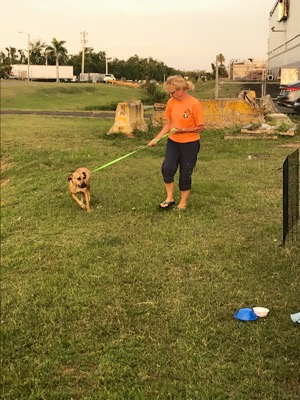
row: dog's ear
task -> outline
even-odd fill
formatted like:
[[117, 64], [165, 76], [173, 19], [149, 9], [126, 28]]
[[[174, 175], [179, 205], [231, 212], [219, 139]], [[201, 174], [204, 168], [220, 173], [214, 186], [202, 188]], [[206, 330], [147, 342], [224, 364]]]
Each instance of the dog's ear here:
[[82, 172], [83, 178], [86, 179], [86, 172]]
[[73, 177], [73, 174], [72, 173], [68, 175], [68, 181], [71, 181]]

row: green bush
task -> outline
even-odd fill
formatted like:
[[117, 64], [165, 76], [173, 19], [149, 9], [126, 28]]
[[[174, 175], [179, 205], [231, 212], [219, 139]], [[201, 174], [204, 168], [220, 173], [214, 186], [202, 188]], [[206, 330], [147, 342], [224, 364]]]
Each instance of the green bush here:
[[167, 96], [166, 92], [162, 89], [162, 86], [154, 82], [147, 82], [144, 87], [147, 92], [151, 97], [151, 98], [155, 104], [156, 103], [164, 102], [167, 100]]
[[9, 65], [4, 65], [0, 66], [0, 79], [8, 79], [10, 75], [11, 70], [11, 66]]
[[90, 111], [115, 111], [118, 105], [118, 103], [114, 103], [114, 102], [109, 104], [103, 105], [97, 105], [87, 106], [86, 105], [85, 110]]

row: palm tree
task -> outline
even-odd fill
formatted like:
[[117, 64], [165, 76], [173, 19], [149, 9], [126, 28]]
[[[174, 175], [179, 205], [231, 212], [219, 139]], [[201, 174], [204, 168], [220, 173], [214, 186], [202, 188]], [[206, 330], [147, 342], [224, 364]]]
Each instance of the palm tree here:
[[30, 58], [31, 64], [38, 65], [43, 65], [45, 62], [44, 50], [46, 46], [46, 44], [39, 39], [40, 40], [38, 40], [31, 42]]
[[23, 50], [22, 49], [18, 49], [18, 52], [20, 56], [20, 64], [25, 63], [26, 58]]
[[56, 81], [59, 82], [59, 62], [60, 60], [64, 62], [67, 61], [68, 55], [67, 57], [68, 50], [64, 47], [65, 41], [59, 41], [55, 38], [53, 38], [52, 42], [52, 46], [47, 46], [46, 50], [48, 56], [52, 56], [55, 58], [56, 62]]
[[221, 64], [219, 65], [223, 65], [224, 61], [225, 63], [225, 58], [223, 54], [221, 54], [221, 53], [217, 55], [217, 61]]
[[17, 50], [15, 47], [6, 47], [7, 55], [8, 59], [10, 59], [11, 63], [11, 64], [15, 64], [18, 63], [18, 59]]

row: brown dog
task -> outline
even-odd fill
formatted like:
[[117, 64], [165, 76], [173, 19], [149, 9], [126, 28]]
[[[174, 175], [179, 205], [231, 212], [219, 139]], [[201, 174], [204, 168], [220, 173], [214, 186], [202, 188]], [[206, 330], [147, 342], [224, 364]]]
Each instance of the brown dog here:
[[[70, 191], [71, 195], [76, 202], [82, 209], [86, 209], [88, 213], [91, 211], [90, 204], [90, 186], [91, 174], [88, 168], [78, 168], [75, 172], [71, 173], [68, 177]], [[76, 196], [80, 194], [81, 200]], [[85, 199], [85, 204], [84, 202]]]

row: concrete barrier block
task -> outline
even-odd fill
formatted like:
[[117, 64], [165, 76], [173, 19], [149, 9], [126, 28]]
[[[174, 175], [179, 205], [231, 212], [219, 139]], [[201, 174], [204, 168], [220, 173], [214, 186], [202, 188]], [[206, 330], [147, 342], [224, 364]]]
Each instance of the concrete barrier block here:
[[[205, 127], [208, 128], [217, 128], [221, 129], [237, 125], [241, 125], [263, 123], [265, 122], [263, 113], [259, 106], [254, 107], [252, 103], [246, 102], [245, 100], [233, 99], [220, 99], [216, 100], [209, 99], [205, 100], [201, 100], [203, 111]], [[164, 122], [164, 111], [167, 104], [157, 103], [154, 104], [152, 120], [153, 126], [162, 126]]]
[[273, 113], [277, 113], [278, 111], [270, 95], [264, 95], [260, 100], [260, 107], [264, 115], [272, 114]]
[[264, 123], [264, 117], [262, 112], [259, 107], [254, 107], [243, 100], [233, 99], [219, 99], [217, 100], [201, 100], [203, 108], [204, 119], [206, 128], [225, 128], [236, 125], [243, 125], [251, 123]]
[[154, 127], [163, 126], [165, 122], [164, 114], [166, 106], [166, 104], [164, 103], [155, 103], [153, 106], [153, 114], [151, 118], [152, 124]]
[[134, 130], [137, 130], [145, 132], [148, 128], [144, 118], [144, 112], [142, 104], [140, 100], [132, 101], [122, 102], [118, 104], [116, 111], [115, 120], [113, 126], [110, 128], [109, 133], [121, 133], [126, 135], [132, 138]]

